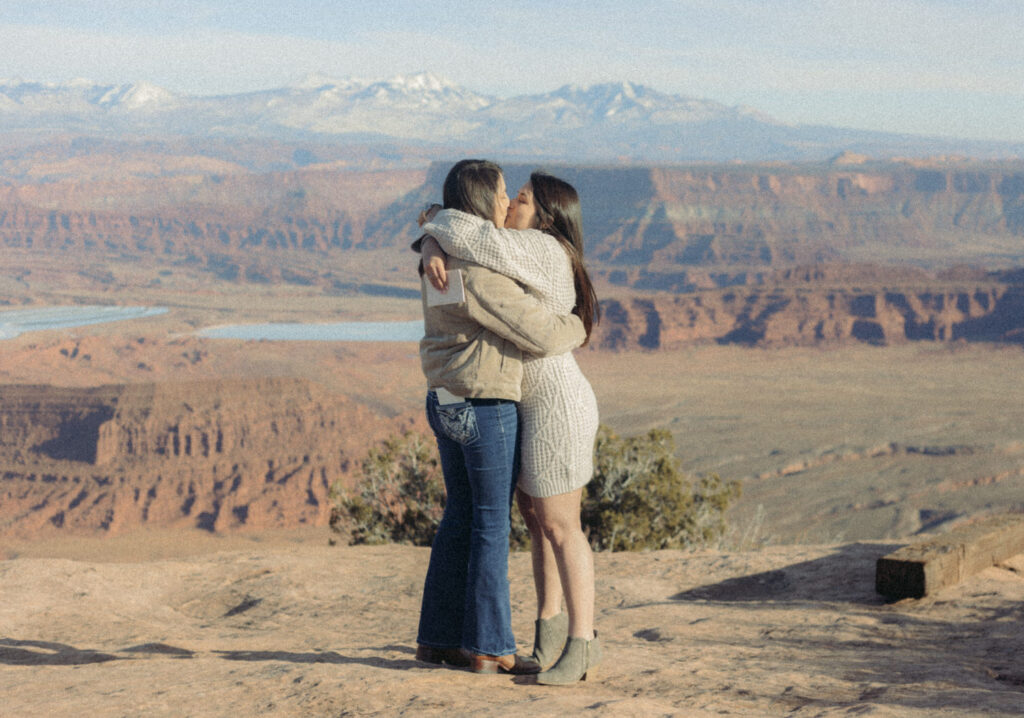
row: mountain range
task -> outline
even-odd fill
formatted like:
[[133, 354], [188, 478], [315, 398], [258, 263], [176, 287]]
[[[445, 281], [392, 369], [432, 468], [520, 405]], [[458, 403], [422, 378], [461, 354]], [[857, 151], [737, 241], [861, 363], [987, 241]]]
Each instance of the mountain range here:
[[491, 154], [505, 159], [536, 159], [579, 162], [647, 163], [753, 161], [818, 161], [847, 150], [877, 157], [918, 157], [954, 154], [983, 158], [1024, 157], [1024, 144], [898, 134], [786, 123], [750, 108], [665, 93], [632, 82], [608, 83], [584, 87], [568, 85], [548, 93], [501, 98], [476, 93], [430, 74], [422, 73], [378, 81], [334, 79], [314, 74], [291, 86], [246, 93], [216, 96], [187, 96], [147, 83], [107, 85], [80, 79], [62, 83], [0, 80], [0, 134], [88, 135], [107, 138], [172, 137], [213, 140], [266, 140], [337, 145], [390, 146], [440, 158], [464, 154]]

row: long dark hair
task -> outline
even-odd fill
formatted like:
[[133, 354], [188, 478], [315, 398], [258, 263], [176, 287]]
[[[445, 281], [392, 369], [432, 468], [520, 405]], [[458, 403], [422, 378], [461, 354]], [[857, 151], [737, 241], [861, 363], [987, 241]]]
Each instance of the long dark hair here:
[[500, 179], [503, 173], [501, 167], [494, 162], [476, 159], [466, 159], [458, 162], [453, 166], [446, 177], [443, 187], [443, 208], [448, 209], [456, 209], [492, 221], [494, 217], [495, 197]]
[[530, 174], [530, 181], [539, 229], [555, 237], [561, 244], [571, 259], [576, 293], [575, 313], [582, 319], [586, 333], [585, 347], [589, 340], [593, 326], [600, 321], [600, 309], [595, 291], [583, 261], [583, 248], [582, 217], [578, 194], [571, 184], [544, 172], [536, 171]]

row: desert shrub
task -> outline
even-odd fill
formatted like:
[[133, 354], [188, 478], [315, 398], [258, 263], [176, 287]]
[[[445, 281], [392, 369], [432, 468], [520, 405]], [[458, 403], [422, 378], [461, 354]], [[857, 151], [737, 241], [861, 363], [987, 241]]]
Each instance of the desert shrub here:
[[595, 449], [595, 476], [587, 486], [583, 502], [581, 520], [593, 549], [614, 551], [695, 547], [705, 545], [717, 539], [725, 530], [724, 510], [741, 494], [739, 482], [724, 482], [716, 474], [693, 479], [682, 472], [671, 433], [663, 429], [654, 429], [641, 436], [620, 438], [606, 426], [600, 426]]
[[[357, 492], [348, 491], [338, 486], [332, 487], [330, 528], [350, 545], [362, 544], [402, 543], [423, 546], [430, 546], [442, 516], [445, 504], [445, 490], [436, 443], [433, 437], [408, 430], [400, 436], [392, 437], [371, 448], [361, 463]], [[517, 508], [513, 508], [510, 542], [513, 550], [529, 547], [529, 535]]]
[[331, 530], [344, 536], [349, 544], [379, 544], [392, 542], [419, 545], [430, 545], [443, 512], [445, 494], [439, 459], [434, 440], [416, 432], [407, 431], [400, 436], [392, 437], [370, 449], [360, 466], [360, 480], [356, 492], [347, 491], [336, 486], [332, 490]]
[[529, 550], [531, 543], [530, 534], [518, 508], [514, 503], [511, 515], [510, 540], [510, 548], [515, 551]]
[[[655, 429], [640, 437], [620, 438], [603, 425], [598, 432], [595, 448], [595, 476], [586, 488], [580, 517], [593, 549], [616, 551], [702, 546], [717, 539], [725, 529], [724, 511], [740, 495], [738, 482], [724, 482], [716, 475], [695, 479], [685, 475], [674, 453], [674, 443], [668, 430]], [[333, 488], [330, 528], [350, 544], [404, 543], [424, 546], [430, 545], [444, 510], [445, 494], [440, 463], [434, 438], [415, 432], [407, 432], [371, 448], [360, 465], [360, 479], [356, 491]], [[517, 508], [513, 508], [510, 542], [513, 549], [529, 548], [529, 535]]]

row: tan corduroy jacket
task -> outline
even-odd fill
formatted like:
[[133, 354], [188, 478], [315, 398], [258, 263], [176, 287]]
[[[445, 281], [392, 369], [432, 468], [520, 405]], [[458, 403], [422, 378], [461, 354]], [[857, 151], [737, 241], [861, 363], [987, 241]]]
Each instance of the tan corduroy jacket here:
[[421, 365], [430, 389], [441, 387], [460, 397], [521, 400], [522, 353], [540, 356], [560, 354], [580, 346], [586, 338], [582, 323], [576, 315], [560, 316], [551, 313], [512, 279], [476, 264], [453, 257], [448, 258], [448, 271], [462, 270], [465, 302], [428, 307], [424, 288], [423, 299], [425, 335], [420, 344]]

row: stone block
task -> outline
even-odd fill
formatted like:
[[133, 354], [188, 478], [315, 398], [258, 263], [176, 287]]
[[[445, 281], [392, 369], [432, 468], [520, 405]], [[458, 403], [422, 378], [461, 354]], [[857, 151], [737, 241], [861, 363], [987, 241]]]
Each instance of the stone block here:
[[876, 591], [888, 599], [919, 598], [960, 582], [982, 570], [1024, 552], [1024, 515], [1010, 514], [991, 517], [957, 528], [950, 532], [906, 546], [878, 560], [876, 566]]

